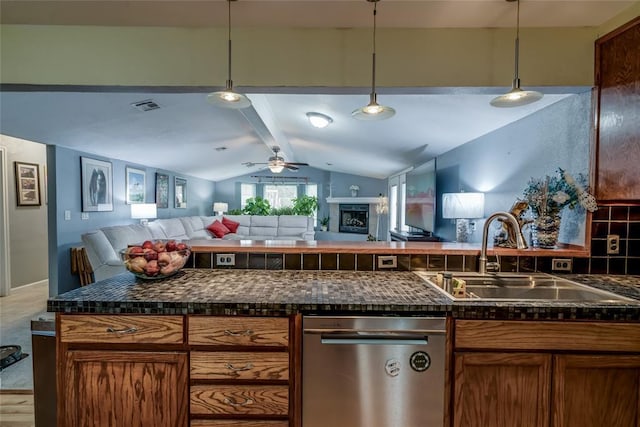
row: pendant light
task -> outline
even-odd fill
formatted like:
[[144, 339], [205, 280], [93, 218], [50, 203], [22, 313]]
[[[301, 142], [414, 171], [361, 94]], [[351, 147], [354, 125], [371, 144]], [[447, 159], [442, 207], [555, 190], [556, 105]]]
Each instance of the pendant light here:
[[227, 0], [228, 6], [228, 78], [226, 82], [226, 87], [224, 91], [219, 91], [211, 93], [207, 96], [207, 100], [214, 105], [219, 107], [231, 109], [239, 109], [246, 108], [252, 105], [251, 101], [246, 95], [238, 93], [233, 90], [233, 83], [231, 77], [232, 46], [231, 43], [231, 2], [237, 0]]
[[517, 1], [517, 7], [516, 33], [515, 46], [515, 72], [511, 90], [507, 93], [491, 100], [490, 104], [495, 107], [516, 107], [529, 104], [539, 100], [544, 96], [540, 92], [528, 90], [523, 90], [520, 88], [519, 69], [519, 31], [520, 9], [520, 0], [505, 0], [509, 2]]
[[373, 16], [373, 43], [372, 66], [372, 84], [369, 104], [352, 112], [352, 117], [359, 120], [381, 120], [389, 118], [395, 115], [395, 111], [392, 107], [382, 106], [377, 103], [377, 95], [375, 90], [376, 62], [376, 26], [377, 4], [378, 0], [366, 0], [369, 2], [374, 3]]

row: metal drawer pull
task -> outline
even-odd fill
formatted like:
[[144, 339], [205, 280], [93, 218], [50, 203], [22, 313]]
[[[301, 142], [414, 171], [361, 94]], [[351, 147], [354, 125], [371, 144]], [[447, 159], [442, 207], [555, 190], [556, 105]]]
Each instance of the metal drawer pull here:
[[248, 329], [244, 331], [236, 332], [234, 332], [228, 329], [224, 331], [224, 334], [228, 336], [249, 336], [253, 335], [254, 332], [252, 330]]
[[252, 369], [253, 369], [254, 365], [251, 363], [246, 363], [244, 367], [238, 367], [240, 368], [235, 367], [231, 364], [230, 363], [226, 363], [226, 368], [233, 371], [246, 371]]
[[137, 328], [133, 327], [129, 327], [122, 329], [115, 329], [110, 327], [105, 330], [110, 333], [123, 334], [132, 334], [138, 331]]
[[237, 404], [234, 400], [227, 398], [225, 398], [224, 402], [232, 406], [240, 407], [242, 406], [246, 406], [254, 403], [252, 399], [246, 398], [244, 402], [238, 403]]

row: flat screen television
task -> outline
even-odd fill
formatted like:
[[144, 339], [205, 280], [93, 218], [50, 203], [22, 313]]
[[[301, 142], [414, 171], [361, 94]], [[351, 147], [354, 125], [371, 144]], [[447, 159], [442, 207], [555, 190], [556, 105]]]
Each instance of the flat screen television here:
[[435, 229], [436, 203], [436, 160], [435, 158], [414, 168], [406, 174], [406, 192], [405, 215], [405, 224], [413, 228], [411, 231], [431, 236]]

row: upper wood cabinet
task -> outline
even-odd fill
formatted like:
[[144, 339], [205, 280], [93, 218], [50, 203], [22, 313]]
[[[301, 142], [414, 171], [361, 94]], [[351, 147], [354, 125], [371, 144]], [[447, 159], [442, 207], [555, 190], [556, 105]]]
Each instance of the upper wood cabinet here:
[[596, 198], [600, 203], [615, 202], [640, 203], [640, 113], [640, 27], [640, 16], [620, 28], [596, 40], [595, 47], [595, 83], [597, 87], [597, 109], [596, 132], [597, 140], [596, 181]]

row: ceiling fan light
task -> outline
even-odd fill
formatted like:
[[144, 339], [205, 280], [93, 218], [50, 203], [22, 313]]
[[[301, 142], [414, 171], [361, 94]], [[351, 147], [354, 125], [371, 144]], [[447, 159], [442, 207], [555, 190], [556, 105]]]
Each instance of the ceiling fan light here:
[[306, 115], [311, 125], [317, 128], [324, 128], [328, 126], [334, 121], [331, 117], [321, 113], [313, 112], [307, 112]]
[[283, 171], [284, 167], [284, 165], [282, 164], [269, 164], [268, 169], [273, 173], [280, 173]]

